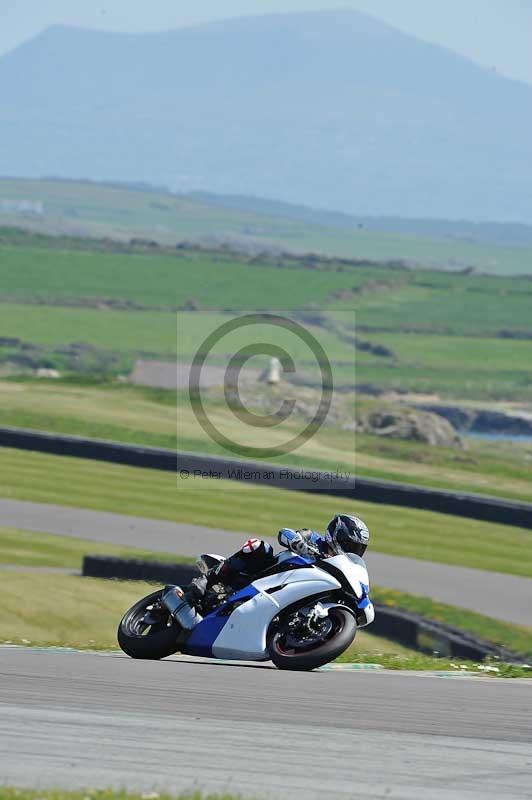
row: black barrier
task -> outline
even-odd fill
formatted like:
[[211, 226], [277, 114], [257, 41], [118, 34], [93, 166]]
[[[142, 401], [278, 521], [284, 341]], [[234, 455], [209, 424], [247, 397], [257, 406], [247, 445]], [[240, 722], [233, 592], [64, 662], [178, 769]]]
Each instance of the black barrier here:
[[[433, 621], [407, 611], [378, 604], [375, 604], [376, 615], [371, 627], [371, 632], [418, 651], [433, 655], [481, 661], [488, 657], [494, 657], [512, 661], [520, 660], [517, 655], [491, 644], [468, 635], [462, 631]], [[184, 586], [200, 573], [191, 565], [139, 560], [95, 555], [86, 555], [83, 561], [82, 576], [121, 580], [136, 580], [159, 584], [175, 584]]]
[[132, 559], [94, 555], [88, 555], [83, 558], [82, 575], [86, 577], [92, 577], [123, 580], [136, 580], [162, 584], [186, 585], [195, 577], [199, 575], [198, 570], [192, 565], [155, 561]]
[[375, 603], [375, 619], [371, 626], [371, 632], [426, 654], [444, 657], [483, 661], [486, 658], [495, 658], [511, 662], [523, 660], [520, 656], [512, 652], [470, 635], [459, 629], [439, 623], [408, 611]]
[[212, 474], [215, 478], [251, 482], [286, 489], [333, 496], [381, 504], [407, 507], [525, 528], [532, 529], [532, 504], [507, 500], [501, 498], [449, 491], [374, 479], [345, 477], [300, 467], [292, 467], [184, 452], [175, 452], [165, 449], [139, 446], [10, 428], [0, 428], [0, 446], [103, 461], [151, 469], [175, 472], [178, 479], [201, 480]]

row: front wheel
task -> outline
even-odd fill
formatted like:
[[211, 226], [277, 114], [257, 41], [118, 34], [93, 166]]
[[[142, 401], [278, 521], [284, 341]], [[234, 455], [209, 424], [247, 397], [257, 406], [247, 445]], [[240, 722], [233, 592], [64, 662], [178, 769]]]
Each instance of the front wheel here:
[[328, 616], [313, 629], [309, 628], [308, 622], [296, 611], [280, 619], [279, 626], [269, 642], [269, 652], [272, 662], [280, 669], [303, 670], [311, 670], [332, 661], [345, 651], [355, 638], [357, 626], [354, 616], [346, 607], [335, 606], [328, 609]]
[[122, 650], [130, 657], [140, 659], [159, 660], [177, 652], [179, 648], [178, 641], [179, 627], [161, 601], [164, 590], [162, 589], [141, 599], [126, 612], [119, 625], [117, 633], [118, 642]]

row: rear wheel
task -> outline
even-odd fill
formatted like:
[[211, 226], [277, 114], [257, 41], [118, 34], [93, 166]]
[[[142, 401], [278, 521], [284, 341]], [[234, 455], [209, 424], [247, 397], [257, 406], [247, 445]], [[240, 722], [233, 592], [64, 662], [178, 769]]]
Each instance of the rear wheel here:
[[126, 612], [119, 625], [117, 633], [118, 644], [125, 653], [133, 658], [155, 660], [159, 660], [175, 653], [179, 650], [178, 639], [179, 627], [161, 601], [164, 590], [162, 589], [141, 599]]
[[354, 641], [357, 626], [354, 616], [346, 607], [335, 606], [328, 609], [328, 616], [320, 621], [311, 629], [298, 612], [290, 612], [287, 616], [281, 617], [278, 628], [270, 640], [269, 652], [272, 662], [280, 669], [303, 670], [311, 670], [330, 662], [339, 656]]

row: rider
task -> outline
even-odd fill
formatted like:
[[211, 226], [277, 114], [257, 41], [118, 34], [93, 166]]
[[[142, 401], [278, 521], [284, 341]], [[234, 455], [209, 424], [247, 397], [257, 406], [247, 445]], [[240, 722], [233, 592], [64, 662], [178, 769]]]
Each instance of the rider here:
[[[278, 538], [279, 544], [297, 554], [308, 557], [329, 558], [345, 552], [352, 553], [361, 558], [364, 554], [368, 544], [370, 535], [366, 524], [358, 517], [345, 514], [338, 514], [328, 523], [327, 532], [323, 535], [306, 528], [296, 530], [284, 528], [279, 531]], [[202, 598], [207, 591], [217, 584], [238, 588], [249, 583], [254, 576], [276, 563], [273, 547], [262, 539], [251, 538], [246, 541], [241, 549], [210, 570], [207, 574], [193, 580], [186, 596], [193, 602]], [[372, 621], [369, 612], [357, 621], [360, 627]]]

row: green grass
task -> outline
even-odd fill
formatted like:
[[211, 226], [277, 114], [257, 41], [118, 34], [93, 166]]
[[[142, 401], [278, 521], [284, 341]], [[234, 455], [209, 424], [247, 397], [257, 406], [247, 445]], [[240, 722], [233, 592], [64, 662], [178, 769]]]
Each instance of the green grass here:
[[[27, 244], [0, 241], [0, 277], [5, 297], [13, 301], [53, 303], [115, 301], [135, 303], [148, 309], [173, 310], [192, 297], [205, 309], [302, 308], [311, 303], [318, 308], [356, 308], [357, 325], [376, 330], [413, 330], [454, 335], [495, 335], [500, 329], [529, 330], [532, 284], [529, 279], [433, 272], [425, 269], [399, 270], [375, 264], [357, 266], [331, 261], [308, 262], [288, 257], [257, 259], [224, 252], [181, 251], [153, 253], [103, 252], [87, 241], [76, 249], [69, 241], [59, 250], [53, 239], [43, 239], [36, 248], [30, 239]], [[348, 293], [344, 299], [334, 296], [340, 291]]]
[[83, 555], [104, 555], [160, 561], [193, 563], [194, 559], [170, 553], [161, 553], [137, 548], [125, 547], [65, 536], [8, 528], [0, 528], [0, 564], [40, 567], [59, 567], [81, 569]]
[[234, 255], [198, 252], [149, 254], [93, 252], [88, 242], [86, 251], [0, 245], [0, 277], [5, 295], [25, 302], [37, 299], [61, 303], [82, 299], [96, 301], [103, 299], [129, 301], [148, 308], [172, 309], [181, 306], [188, 298], [196, 298], [202, 307], [215, 309], [234, 308], [245, 309], [282, 307], [297, 308], [311, 302], [324, 302], [331, 292], [353, 285], [360, 285], [374, 274], [388, 275], [388, 271], [367, 267], [347, 276], [333, 270], [306, 270], [302, 281], [302, 271], [296, 265], [281, 270], [272, 263], [253, 264]]
[[[505, 339], [481, 338], [471, 338], [456, 336], [435, 336], [424, 337], [413, 334], [372, 334], [371, 338], [372, 342], [386, 346], [394, 351], [397, 361], [407, 370], [456, 370], [459, 354], [464, 372], [468, 369], [473, 381], [482, 372], [493, 381], [493, 373], [521, 373], [523, 381], [527, 377], [531, 381], [530, 368], [532, 361], [532, 341], [517, 341]], [[365, 363], [362, 354], [357, 359], [357, 364]]]
[[[466, 452], [456, 448], [433, 447], [419, 443], [359, 434], [355, 437], [326, 426], [303, 448], [276, 461], [316, 468], [342, 468], [354, 474], [472, 492], [493, 494], [526, 501], [530, 500], [530, 462], [532, 446], [492, 447], [482, 442], [473, 442]], [[174, 449], [176, 445], [176, 398], [174, 393], [133, 387], [118, 383], [94, 385], [77, 385], [59, 381], [0, 381], [0, 416], [4, 425], [163, 447]], [[181, 398], [179, 404], [178, 445], [179, 449], [225, 455], [225, 451], [206, 436]], [[223, 405], [208, 402], [209, 413], [214, 413], [222, 429], [236, 424], [232, 415]], [[376, 406], [375, 401], [357, 398], [357, 408], [362, 412]], [[267, 443], [270, 432], [254, 431], [255, 444]], [[300, 420], [287, 428], [300, 425]]]
[[379, 364], [363, 365], [357, 366], [357, 380], [359, 385], [370, 386], [379, 391], [391, 391], [423, 394], [437, 394], [444, 400], [459, 402], [463, 400], [479, 401], [486, 404], [492, 401], [511, 401], [530, 404], [532, 400], [532, 385], [529, 372], [525, 366], [518, 370], [506, 370], [499, 372], [489, 372], [473, 366], [468, 372], [466, 361], [455, 368], [443, 369], [428, 367], [411, 368], [407, 365]]
[[373, 601], [391, 607], [396, 607], [413, 612], [427, 618], [462, 630], [474, 636], [522, 655], [532, 658], [532, 627], [528, 627], [502, 622], [465, 609], [440, 603], [430, 599], [394, 590], [373, 586], [371, 592]]
[[[3, 449], [0, 453], [0, 495], [10, 498], [109, 511], [156, 519], [168, 519], [197, 524], [199, 507], [202, 525], [229, 530], [248, 531], [261, 535], [274, 535], [281, 524], [322, 529], [339, 504], [336, 498], [226, 481], [180, 481], [172, 474], [83, 460]], [[532, 577], [532, 555], [530, 531], [428, 512], [356, 502], [356, 512], [367, 520], [373, 535], [372, 548], [379, 552]]]
[[[204, 337], [224, 319], [219, 312], [232, 308], [232, 314], [251, 309], [325, 309], [336, 331], [313, 328], [332, 362], [347, 364], [336, 372], [340, 383], [352, 377], [353, 347], [341, 334], [352, 331], [352, 309], [355, 313], [359, 338], [391, 348], [394, 357], [379, 357], [370, 352], [356, 351], [357, 381], [377, 387], [437, 392], [453, 398], [532, 400], [531, 359], [532, 341], [500, 338], [502, 331], [531, 334], [532, 283], [530, 279], [434, 272], [426, 269], [397, 269], [375, 264], [356, 264], [284, 256], [256, 258], [219, 251], [116, 252], [114, 244], [66, 241], [3, 234], [0, 244], [0, 277], [4, 297], [0, 309], [0, 337], [17, 338], [38, 348], [35, 352], [20, 344], [1, 346], [0, 360], [24, 359], [57, 366], [61, 370], [84, 372], [128, 371], [138, 356], [188, 360]], [[219, 309], [218, 313], [181, 313], [178, 337], [174, 311], [192, 299], [200, 309]], [[240, 331], [218, 348], [219, 357], [233, 351], [240, 342], [249, 340], [249, 331]], [[69, 356], [64, 347], [81, 343], [98, 349], [98, 353]], [[300, 370], [309, 358], [305, 347], [290, 348]], [[349, 311], [349, 322], [335, 319], [331, 312]], [[286, 340], [278, 331], [274, 339]], [[254, 337], [264, 338], [256, 329]]]
[[460, 674], [505, 678], [519, 678], [532, 679], [532, 665], [516, 663], [508, 663], [493, 659], [487, 659], [482, 663], [461, 659], [455, 659], [443, 658], [416, 653], [411, 655], [388, 653], [379, 653], [357, 654], [354, 647], [346, 652], [336, 660], [341, 663], [370, 664], [378, 663], [379, 666], [389, 670], [416, 671], [425, 672], [429, 671], [447, 675]]
[[85, 183], [3, 178], [0, 182], [1, 195], [8, 200], [43, 201], [45, 212], [42, 218], [30, 218], [26, 215], [4, 215], [5, 224], [21, 225], [38, 231], [55, 233], [118, 238], [145, 236], [172, 245], [181, 239], [209, 235], [225, 236], [287, 247], [303, 252], [315, 251], [345, 257], [363, 257], [377, 260], [408, 259], [429, 265], [446, 266], [457, 269], [474, 265], [485, 271], [504, 274], [530, 273], [532, 260], [531, 248], [495, 246], [474, 242], [447, 239], [443, 237], [386, 233], [362, 229], [355, 224], [341, 228], [331, 228], [301, 220], [209, 205], [191, 197], [177, 197], [157, 190], [140, 192], [127, 187], [116, 187]]
[[[0, 641], [4, 643], [21, 644], [31, 644], [35, 646], [64, 646], [87, 649], [110, 649], [116, 647], [116, 629], [123, 614], [139, 598], [153, 591], [153, 585], [137, 582], [123, 582], [64, 575], [28, 572], [2, 572], [2, 608], [0, 616]], [[31, 593], [27, 592], [30, 585]]]
[[220, 794], [207, 794], [200, 792], [188, 792], [177, 795], [170, 795], [166, 793], [134, 793], [123, 790], [105, 789], [86, 789], [79, 791], [72, 791], [64, 789], [41, 789], [35, 790], [12, 787], [0, 786], [0, 800], [143, 800], [156, 798], [160, 800], [243, 800], [241, 796], [226, 793]]
[[[532, 378], [530, 368], [532, 361], [532, 341], [521, 341], [484, 337], [445, 336], [396, 333], [373, 333], [369, 337], [374, 344], [380, 344], [392, 350], [395, 355], [394, 362], [367, 358], [357, 353], [357, 375], [359, 383], [369, 382], [391, 388], [448, 393], [457, 398], [468, 397], [502, 399], [508, 397], [532, 399]], [[531, 297], [525, 298], [528, 314], [532, 306]]]
[[4, 304], [0, 306], [2, 332], [4, 336], [20, 338], [33, 344], [54, 347], [80, 342], [113, 351], [134, 355], [138, 353], [154, 354], [174, 359], [176, 352], [176, 317], [174, 313], [111, 311], [30, 305]]
[[[530, 330], [530, 312], [532, 301], [532, 284], [530, 280], [433, 273], [428, 273], [415, 270], [409, 274], [403, 286], [386, 291], [386, 283], [381, 291], [370, 291], [345, 303], [350, 307], [354, 305], [357, 310], [357, 325], [378, 333], [379, 329], [389, 332], [413, 331], [424, 334], [430, 333], [464, 336], [492, 336], [502, 330]], [[338, 302], [335, 307], [342, 307], [342, 302]]]

